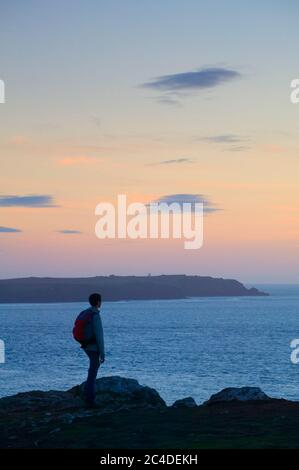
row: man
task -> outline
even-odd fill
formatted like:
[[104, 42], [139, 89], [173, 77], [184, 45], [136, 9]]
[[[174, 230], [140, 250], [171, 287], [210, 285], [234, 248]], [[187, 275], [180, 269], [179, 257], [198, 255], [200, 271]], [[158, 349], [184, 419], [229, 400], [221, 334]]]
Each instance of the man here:
[[102, 323], [99, 310], [101, 305], [101, 294], [95, 293], [90, 295], [89, 302], [91, 306], [88, 310], [90, 310], [92, 314], [90, 324], [90, 328], [91, 330], [90, 335], [93, 339], [87, 345], [81, 345], [89, 358], [89, 368], [84, 390], [85, 395], [85, 399], [87, 406], [93, 408], [97, 407], [95, 400], [96, 393], [95, 392], [95, 388], [97, 373], [101, 363], [105, 361], [104, 339]]

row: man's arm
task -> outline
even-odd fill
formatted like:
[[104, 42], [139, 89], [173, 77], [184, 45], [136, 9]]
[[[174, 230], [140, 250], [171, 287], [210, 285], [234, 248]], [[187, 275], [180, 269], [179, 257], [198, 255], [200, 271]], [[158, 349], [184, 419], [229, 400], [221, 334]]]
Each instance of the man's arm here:
[[93, 314], [93, 326], [96, 339], [97, 346], [100, 354], [101, 359], [104, 360], [105, 358], [104, 338], [101, 318], [99, 314], [95, 314], [94, 316]]

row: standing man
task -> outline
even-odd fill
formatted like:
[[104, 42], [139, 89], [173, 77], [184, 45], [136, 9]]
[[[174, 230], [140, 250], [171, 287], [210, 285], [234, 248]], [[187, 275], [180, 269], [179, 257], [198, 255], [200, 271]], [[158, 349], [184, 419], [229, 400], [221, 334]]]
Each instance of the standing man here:
[[102, 323], [99, 310], [101, 305], [101, 294], [95, 293], [89, 296], [90, 307], [79, 314], [76, 320], [73, 332], [75, 339], [80, 342], [81, 346], [89, 358], [89, 366], [87, 379], [84, 388], [84, 396], [87, 407], [96, 408], [97, 404], [95, 403], [96, 391], [95, 389], [97, 373], [101, 363], [105, 361], [104, 339]]

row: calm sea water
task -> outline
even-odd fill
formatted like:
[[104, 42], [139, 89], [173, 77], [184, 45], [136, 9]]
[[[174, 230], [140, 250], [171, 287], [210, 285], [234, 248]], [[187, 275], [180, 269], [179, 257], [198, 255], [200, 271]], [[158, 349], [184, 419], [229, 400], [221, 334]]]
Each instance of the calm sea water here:
[[[273, 294], [268, 298], [213, 298], [172, 301], [138, 301], [105, 303], [102, 308], [102, 319], [105, 333], [106, 361], [100, 368], [99, 376], [117, 375], [134, 378], [142, 384], [154, 387], [169, 404], [179, 398], [192, 395], [199, 404], [212, 394], [227, 386], [259, 386], [267, 393], [273, 396], [299, 400], [299, 366], [290, 362], [290, 341], [299, 337], [299, 287], [278, 287], [266, 286], [265, 290]], [[6, 342], [6, 364], [0, 364], [0, 395], [4, 396], [27, 390], [67, 389], [85, 380], [87, 361], [84, 353], [72, 338], [71, 334], [74, 318], [86, 306], [82, 303], [0, 305], [0, 338]]]

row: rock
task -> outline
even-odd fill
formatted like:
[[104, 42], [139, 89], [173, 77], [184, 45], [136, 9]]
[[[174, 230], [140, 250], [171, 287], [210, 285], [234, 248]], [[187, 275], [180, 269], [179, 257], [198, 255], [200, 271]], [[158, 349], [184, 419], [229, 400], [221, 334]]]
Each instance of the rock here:
[[270, 400], [270, 397], [265, 394], [260, 388], [256, 387], [246, 387], [236, 388], [232, 387], [230, 388], [226, 388], [217, 393], [212, 395], [209, 400], [204, 403], [204, 405], [208, 405], [221, 402], [242, 401], [242, 402], [255, 401], [261, 401]]
[[49, 417], [49, 410], [53, 411], [57, 411], [82, 407], [83, 403], [81, 399], [68, 392], [58, 391], [31, 391], [17, 394], [13, 396], [1, 398], [0, 401], [0, 410], [2, 409], [6, 411], [23, 412], [28, 411], [40, 411], [45, 410]]
[[[157, 449], [171, 445], [175, 448], [197, 448], [202, 435], [207, 448], [222, 448], [224, 442], [226, 447], [235, 448], [256, 448], [257, 442], [259, 448], [268, 448], [271, 435], [271, 446], [284, 447], [286, 442], [290, 448], [298, 448], [299, 403], [280, 399], [270, 399], [261, 389], [252, 387], [236, 388], [228, 388], [212, 396], [205, 406], [197, 406], [192, 397], [188, 397], [175, 401], [172, 406], [166, 406], [165, 402], [154, 389], [140, 385], [136, 380], [116, 376], [100, 378], [97, 382], [97, 398], [101, 409], [86, 409], [82, 400], [82, 384], [66, 392], [58, 391], [41, 392], [35, 391], [0, 399], [0, 448], [41, 448], [54, 449], [58, 448], [107, 449], [117, 446], [121, 448], [150, 448]], [[126, 413], [121, 410], [131, 410]]]
[[192, 397], [185, 397], [187, 398], [180, 399], [175, 401], [171, 406], [171, 408], [192, 408], [197, 407], [197, 405], [195, 401]]
[[[0, 399], [0, 414], [5, 412], [43, 412], [43, 421], [48, 422], [57, 417], [57, 413], [63, 412], [67, 420], [75, 419], [73, 418], [79, 414], [88, 415], [91, 413], [84, 409], [83, 394], [84, 383], [75, 387], [68, 391], [31, 391]], [[96, 392], [97, 402], [103, 407], [98, 411], [116, 411], [121, 409], [144, 408], [165, 408], [166, 404], [155, 389], [145, 386], [140, 385], [137, 380], [125, 378], [117, 376], [103, 377], [96, 381]], [[67, 411], [72, 411], [72, 414], [66, 414]]]
[[[165, 408], [166, 404], [159, 394], [156, 390], [147, 386], [140, 385], [137, 380], [118, 376], [112, 376], [108, 377], [103, 377], [96, 380], [96, 400], [98, 404], [103, 406], [106, 411], [114, 411], [122, 409], [145, 408]], [[83, 391], [84, 383], [67, 391], [75, 397], [83, 398]]]
[[49, 430], [49, 434], [53, 434], [61, 431], [61, 428], [56, 428], [50, 431]]

